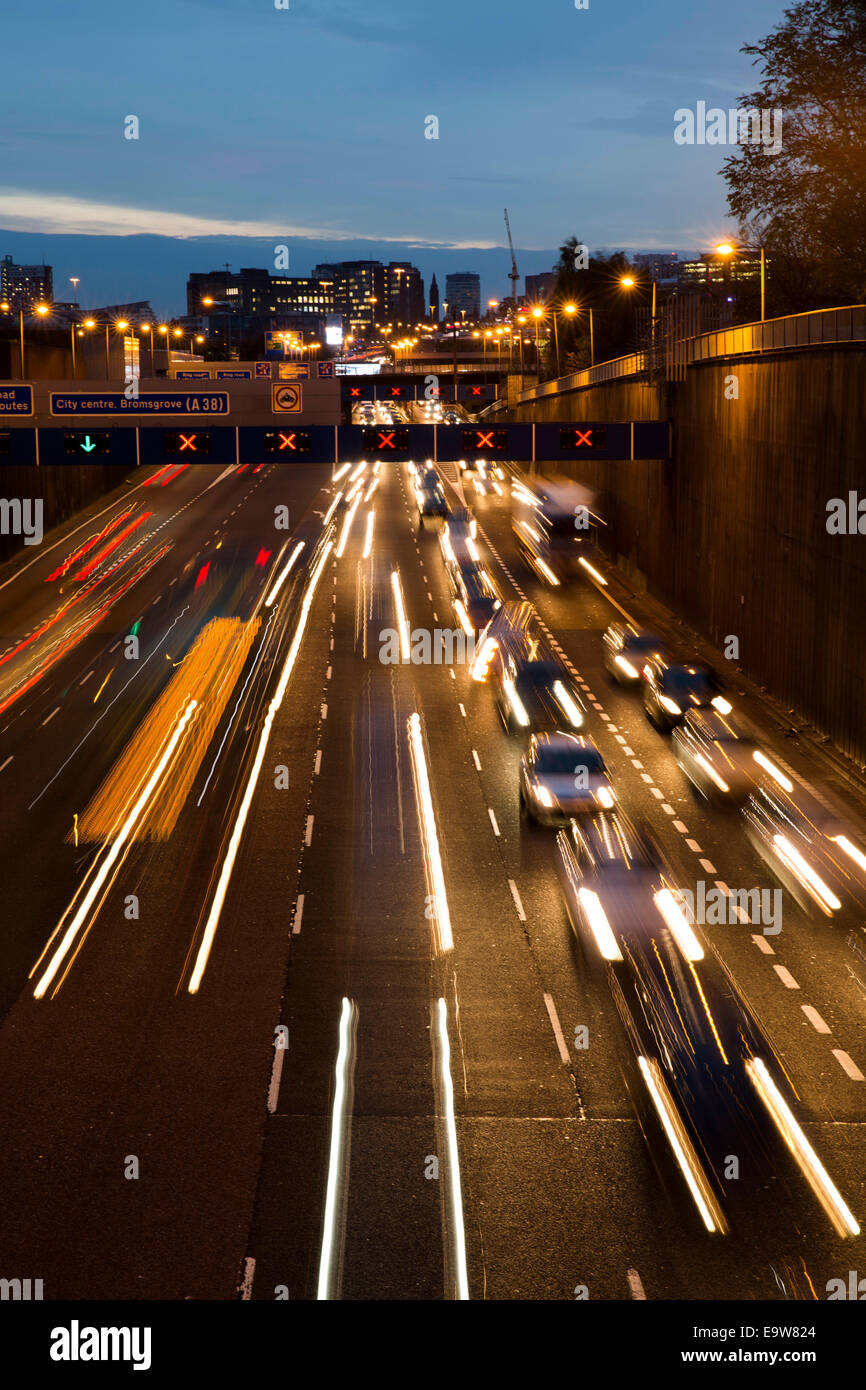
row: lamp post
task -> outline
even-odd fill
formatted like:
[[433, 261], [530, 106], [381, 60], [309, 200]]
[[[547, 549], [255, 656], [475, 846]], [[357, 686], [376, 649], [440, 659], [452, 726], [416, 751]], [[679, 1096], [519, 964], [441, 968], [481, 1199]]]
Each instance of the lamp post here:
[[[21, 380], [24, 380], [25, 370], [24, 343], [24, 312], [23, 307], [19, 305], [19, 335], [20, 369]], [[50, 307], [44, 304], [35, 305], [36, 314], [43, 317], [50, 312]], [[11, 313], [13, 308], [8, 301], [3, 301], [0, 305], [0, 312]]]
[[151, 325], [148, 323], [142, 323], [140, 326], [140, 333], [148, 335], [150, 345], [151, 365], [151, 376], [155, 375], [154, 356], [153, 337]]
[[760, 290], [761, 312], [761, 322], [765, 322], [765, 301], [766, 273], [765, 250], [763, 245], [757, 246], [744, 244], [737, 248], [729, 243], [722, 243], [715, 247], [716, 254], [723, 256], [735, 256], [738, 250], [743, 251], [760, 251]]
[[540, 360], [539, 337], [539, 328], [540, 322], [544, 315], [543, 309], [539, 306], [535, 306], [532, 310], [532, 316], [535, 321], [536, 368], [536, 375], [540, 378]]

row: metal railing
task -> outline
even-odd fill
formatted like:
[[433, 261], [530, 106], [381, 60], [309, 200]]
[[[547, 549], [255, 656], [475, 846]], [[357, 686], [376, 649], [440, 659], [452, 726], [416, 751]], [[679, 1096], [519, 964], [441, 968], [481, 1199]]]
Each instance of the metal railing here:
[[[675, 344], [677, 358], [688, 366], [714, 359], [839, 343], [866, 342], [866, 304], [812, 311], [771, 320], [711, 331]], [[546, 382], [519, 395], [518, 401], [526, 402], [599, 384], [612, 380], [639, 376], [649, 370], [651, 353], [637, 352]], [[665, 350], [661, 343], [656, 349], [656, 355]]]

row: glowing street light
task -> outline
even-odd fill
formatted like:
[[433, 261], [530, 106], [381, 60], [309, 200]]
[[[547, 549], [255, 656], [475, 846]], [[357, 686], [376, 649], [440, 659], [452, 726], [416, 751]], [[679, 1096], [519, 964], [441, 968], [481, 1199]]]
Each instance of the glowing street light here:
[[726, 257], [735, 257], [738, 251], [760, 251], [760, 286], [761, 308], [761, 322], [765, 322], [765, 250], [763, 246], [754, 246], [742, 245], [738, 248], [729, 243], [725, 242], [716, 246], [715, 250], [718, 255]]

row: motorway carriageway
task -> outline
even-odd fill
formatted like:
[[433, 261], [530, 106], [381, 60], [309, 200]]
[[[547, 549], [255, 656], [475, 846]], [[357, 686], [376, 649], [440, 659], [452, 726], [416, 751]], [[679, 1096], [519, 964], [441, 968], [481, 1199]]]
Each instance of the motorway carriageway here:
[[[4, 852], [4, 953], [0, 1071], [4, 1208], [0, 1273], [44, 1278], [46, 1298], [573, 1299], [583, 1285], [591, 1298], [810, 1298], [863, 1261], [862, 1238], [842, 1243], [805, 1189], [801, 1212], [778, 1219], [770, 1186], [764, 1223], [717, 1241], [705, 1238], [678, 1177], [649, 1154], [623, 1086], [625, 1037], [607, 988], [585, 970], [562, 907], [553, 867], [553, 834], [520, 830], [516, 745], [503, 733], [489, 690], [472, 682], [465, 666], [382, 664], [380, 634], [405, 616], [409, 629], [455, 627], [435, 524], [420, 529], [405, 465], [332, 480], [326, 466], [221, 469], [201, 465], [131, 480], [0, 574], [0, 791]], [[761, 1020], [799, 1093], [799, 1119], [848, 1203], [863, 1220], [866, 1143], [865, 965], [841, 929], [806, 919], [786, 894], [782, 934], [768, 938], [747, 923], [710, 929], [714, 945]], [[482, 554], [504, 598], [530, 597], [577, 680], [588, 707], [587, 729], [612, 765], [621, 805], [651, 820], [684, 885], [698, 877], [736, 887], [772, 886], [734, 816], [698, 805], [665, 740], [646, 723], [638, 699], [605, 682], [600, 635], [617, 611], [591, 582], [550, 591], [530, 578], [512, 550], [507, 488], [481, 496], [469, 485]], [[338, 513], [327, 554], [313, 552], [335, 495], [361, 480], [350, 531]], [[82, 580], [54, 572], [96, 535], [77, 575], [144, 511], [151, 514]], [[222, 624], [255, 625], [243, 667], [228, 669]], [[803, 750], [772, 748], [778, 763], [816, 780]], [[124, 639], [139, 622], [140, 660], [124, 660]], [[95, 578], [100, 586], [74, 611], [62, 605]], [[611, 581], [609, 592], [640, 620], [643, 611]], [[290, 531], [273, 528], [278, 506], [290, 508]], [[761, 723], [761, 711], [735, 693], [734, 703]], [[644, 602], [657, 631], [665, 617]]]

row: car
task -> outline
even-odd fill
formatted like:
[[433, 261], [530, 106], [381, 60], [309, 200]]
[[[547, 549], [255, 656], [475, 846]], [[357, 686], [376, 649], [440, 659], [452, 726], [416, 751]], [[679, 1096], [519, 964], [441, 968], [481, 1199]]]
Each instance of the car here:
[[714, 671], [709, 666], [693, 663], [680, 664], [668, 662], [664, 657], [657, 657], [645, 662], [642, 671], [642, 698], [647, 718], [661, 732], [668, 732], [685, 717], [689, 709], [715, 707], [723, 714], [731, 713], [731, 704], [719, 694], [720, 683]]
[[615, 623], [609, 626], [603, 635], [603, 657], [605, 668], [615, 681], [624, 686], [636, 686], [640, 683], [642, 667], [651, 657], [663, 655], [663, 644], [657, 635], [647, 630], [636, 628], [629, 624]]
[[709, 801], [717, 803], [739, 804], [746, 800], [756, 783], [760, 769], [754, 760], [757, 742], [746, 727], [729, 715], [725, 716], [715, 708], [690, 710], [672, 731], [672, 748], [678, 763], [697, 791]]
[[495, 685], [497, 709], [507, 732], [525, 734], [560, 731], [564, 726], [574, 731], [583, 727], [585, 708], [565, 669], [556, 660], [536, 660], [518, 664], [507, 657]]
[[469, 459], [462, 459], [458, 461], [459, 474], [474, 473], [478, 471], [478, 463], [476, 459], [471, 458]]
[[561, 731], [533, 734], [520, 762], [520, 807], [532, 820], [542, 824], [555, 824], [574, 816], [601, 809], [611, 809], [615, 803], [615, 795], [603, 757], [593, 740], [584, 736]]
[[866, 856], [839, 815], [807, 788], [795, 783], [761, 754], [763, 768], [772, 767], [775, 775], [763, 776], [742, 808], [747, 838], [781, 884], [786, 888], [809, 916], [818, 913], [832, 921], [846, 910], [863, 934], [866, 930]]
[[415, 489], [420, 523], [422, 524], [425, 516], [446, 518], [448, 513], [447, 503], [443, 487], [439, 478], [435, 471], [430, 470], [420, 474], [417, 480]]

